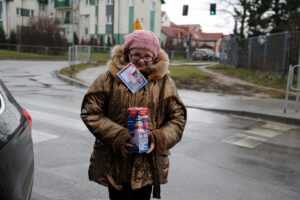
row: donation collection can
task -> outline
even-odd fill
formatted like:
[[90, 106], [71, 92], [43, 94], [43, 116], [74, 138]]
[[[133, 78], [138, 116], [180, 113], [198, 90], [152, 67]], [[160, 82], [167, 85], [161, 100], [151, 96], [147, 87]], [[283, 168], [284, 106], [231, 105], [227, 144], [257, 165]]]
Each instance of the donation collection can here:
[[131, 140], [130, 141], [133, 146], [131, 149], [131, 153], [145, 153], [147, 152], [149, 147], [148, 142], [149, 123], [148, 114], [148, 108], [146, 107], [130, 107], [132, 108], [128, 108], [128, 129], [131, 136]]

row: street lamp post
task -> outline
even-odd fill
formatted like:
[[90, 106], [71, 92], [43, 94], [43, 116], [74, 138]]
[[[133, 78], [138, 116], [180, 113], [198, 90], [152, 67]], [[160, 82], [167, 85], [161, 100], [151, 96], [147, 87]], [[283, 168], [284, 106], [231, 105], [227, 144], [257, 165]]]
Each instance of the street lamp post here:
[[71, 25], [72, 29], [71, 27], [72, 33], [71, 32], [72, 36], [71, 34], [72, 41], [71, 43], [73, 47], [74, 45], [74, 11], [73, 7], [74, 3], [74, 0], [71, 0]]
[[[115, 43], [114, 36], [114, 21], [115, 15], [114, 17], [115, 13], [115, 10], [114, 12], [115, 6], [115, 2], [116, 1], [112, 0], [112, 5], [113, 3], [112, 8], [112, 39], [111, 43], [112, 41], [112, 46], [116, 45], [113, 43]], [[120, 3], [119, 1], [118, 3]]]
[[234, 37], [238, 36], [237, 35], [237, 21], [238, 17], [235, 15], [233, 15], [235, 25], [234, 23]]
[[69, 62], [70, 70], [73, 71], [74, 71], [73, 65], [74, 65], [75, 56], [74, 39], [74, 10], [73, 8], [74, 0], [70, 0], [70, 5], [71, 3], [70, 8], [71, 6], [70, 16], [71, 20], [70, 18], [71, 24], [71, 47], [69, 47]]
[[[6, 28], [7, 26], [6, 33], [8, 34], [9, 30], [9, 22], [10, 24], [8, 17], [9, 17], [8, 12], [8, 5], [10, 1], [6, 0], [5, 3], [6, 10], [5, 8], [5, 10], [6, 14], [5, 12], [6, 16]], [[9, 35], [6, 36], [10, 37], [9, 36]]]
[[237, 30], [237, 24], [238, 16], [227, 10], [222, 9], [218, 10], [218, 11], [227, 13], [231, 15], [233, 17], [234, 21], [234, 31], [233, 29], [234, 38], [237, 37], [237, 33], [238, 35]]

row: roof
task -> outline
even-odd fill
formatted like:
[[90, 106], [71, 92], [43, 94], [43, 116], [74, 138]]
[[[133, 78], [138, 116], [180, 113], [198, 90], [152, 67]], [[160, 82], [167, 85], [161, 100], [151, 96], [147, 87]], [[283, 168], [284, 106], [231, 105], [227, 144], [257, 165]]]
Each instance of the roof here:
[[163, 33], [168, 37], [175, 37], [175, 35], [173, 31], [170, 27], [164, 26], [161, 27], [161, 32]]
[[223, 37], [223, 34], [221, 33], [201, 33], [201, 35], [203, 38], [203, 40], [210, 41], [216, 41]]
[[172, 22], [171, 23], [170, 27], [164, 26], [161, 27], [161, 32], [165, 34], [168, 37], [176, 37], [179, 35], [185, 36], [190, 35], [192, 39], [192, 40], [207, 41], [216, 41], [222, 38], [223, 38], [223, 33], [206, 33], [202, 32], [201, 27], [201, 26], [197, 24], [187, 25], [178, 25]]

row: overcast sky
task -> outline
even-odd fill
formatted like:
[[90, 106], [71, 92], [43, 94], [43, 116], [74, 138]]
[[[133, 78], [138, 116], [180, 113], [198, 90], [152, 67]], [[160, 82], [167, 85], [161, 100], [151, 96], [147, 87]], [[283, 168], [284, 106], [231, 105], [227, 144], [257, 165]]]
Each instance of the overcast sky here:
[[[203, 32], [218, 33], [229, 34], [233, 32], [234, 25], [234, 21], [232, 16], [225, 12], [218, 11], [220, 9], [226, 9], [225, 4], [221, 4], [219, 0], [165, 0], [165, 4], [162, 5], [162, 10], [166, 12], [169, 16], [170, 20], [176, 24], [200, 24]], [[209, 12], [210, 3], [217, 3], [217, 13], [215, 16], [210, 15]], [[183, 5], [189, 5], [188, 16], [182, 16], [182, 11]]]

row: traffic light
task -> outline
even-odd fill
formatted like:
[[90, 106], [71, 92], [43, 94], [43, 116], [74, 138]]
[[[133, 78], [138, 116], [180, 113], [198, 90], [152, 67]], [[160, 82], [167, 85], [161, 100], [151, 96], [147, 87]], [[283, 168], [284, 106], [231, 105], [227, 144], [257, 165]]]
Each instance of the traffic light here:
[[183, 5], [183, 10], [182, 14], [183, 16], [187, 16], [188, 14], [188, 5]]
[[216, 4], [215, 3], [211, 3], [210, 6], [210, 15], [216, 15]]

